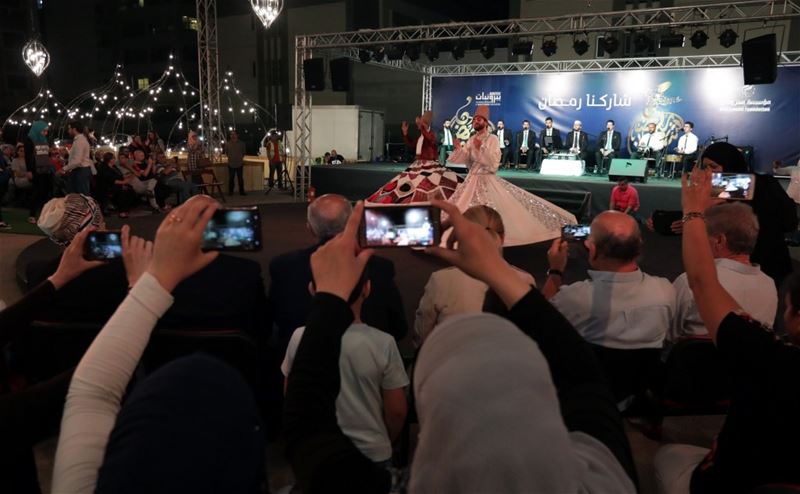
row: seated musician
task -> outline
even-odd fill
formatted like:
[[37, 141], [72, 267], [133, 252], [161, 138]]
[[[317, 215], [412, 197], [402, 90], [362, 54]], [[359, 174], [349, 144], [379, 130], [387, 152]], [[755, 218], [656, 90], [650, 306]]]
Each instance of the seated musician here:
[[686, 121], [683, 127], [684, 133], [679, 139], [675, 152], [680, 158], [680, 170], [684, 173], [690, 172], [694, 165], [697, 157], [699, 139], [693, 132], [694, 124], [690, 121]]
[[614, 120], [608, 120], [606, 131], [599, 133], [596, 155], [596, 165], [595, 172], [601, 174], [605, 174], [612, 159], [616, 158], [619, 154], [621, 143], [621, 133], [615, 130], [615, 124]]
[[559, 129], [554, 128], [554, 123], [552, 117], [547, 117], [545, 120], [545, 129], [543, 129], [540, 135], [539, 143], [537, 145], [535, 153], [536, 163], [536, 168], [541, 170], [541, 165], [544, 158], [548, 157], [552, 153], [562, 149], [562, 142]]
[[533, 154], [530, 150], [535, 146], [536, 136], [534, 131], [530, 129], [530, 123], [528, 119], [522, 121], [522, 130], [516, 134], [515, 161], [515, 168], [519, 170], [521, 160], [524, 156], [527, 170], [532, 171]]
[[656, 130], [656, 124], [651, 122], [647, 126], [647, 131], [641, 134], [635, 142], [636, 146], [636, 149], [633, 154], [633, 159], [644, 159], [657, 158], [657, 155], [665, 148], [665, 137], [663, 133]]
[[569, 152], [572, 154], [577, 155], [578, 159], [585, 161], [588, 145], [588, 135], [584, 132], [582, 132], [582, 122], [576, 119], [573, 125], [573, 130], [569, 132], [567, 136], [566, 145], [569, 146]]

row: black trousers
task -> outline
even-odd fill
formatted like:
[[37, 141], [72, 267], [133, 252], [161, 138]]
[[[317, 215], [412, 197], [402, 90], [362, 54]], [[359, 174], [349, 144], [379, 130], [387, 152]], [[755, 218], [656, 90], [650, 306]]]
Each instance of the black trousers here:
[[518, 169], [521, 162], [523, 155], [526, 164], [529, 171], [533, 170], [532, 164], [534, 155], [535, 154], [534, 150], [529, 148], [527, 153], [523, 154], [518, 149], [515, 160], [516, 168]]
[[229, 172], [228, 191], [231, 196], [234, 192], [234, 177], [237, 177], [238, 181], [237, 179], [240, 195], [245, 193], [244, 187], [243, 170], [243, 166], [236, 167], [232, 167], [228, 166]]
[[30, 211], [28, 215], [35, 218], [45, 203], [46, 203], [52, 198], [53, 190], [53, 175], [48, 173], [45, 174], [33, 173], [33, 198]]
[[692, 172], [691, 171], [697, 159], [697, 152], [689, 154], [683, 154], [679, 156], [681, 156], [680, 167], [680, 171], [684, 173]]
[[501, 148], [501, 156], [500, 167], [504, 167], [509, 162], [510, 148], [508, 147], [503, 147], [505, 148]]
[[[538, 147], [535, 151], [535, 157], [536, 169], [539, 170], [541, 169], [542, 162], [545, 158], [544, 148]], [[553, 147], [552, 149], [547, 149], [548, 153], [547, 156], [551, 155], [552, 153], [556, 151]]]
[[277, 174], [277, 180], [279, 188], [283, 188], [283, 177], [282, 179], [283, 163], [281, 162], [272, 162], [272, 160], [269, 164], [269, 171], [268, 184], [271, 189], [274, 186], [275, 180], [274, 176]]
[[597, 172], [601, 174], [605, 174], [608, 170], [610, 166], [611, 160], [617, 157], [618, 153], [612, 150], [606, 157], [603, 157], [602, 151], [598, 149], [595, 154], [596, 162], [596, 168]]

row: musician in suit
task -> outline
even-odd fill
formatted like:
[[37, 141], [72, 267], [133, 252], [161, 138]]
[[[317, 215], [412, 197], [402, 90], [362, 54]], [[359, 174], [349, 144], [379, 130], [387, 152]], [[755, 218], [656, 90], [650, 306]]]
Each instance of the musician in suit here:
[[539, 142], [536, 148], [536, 168], [540, 170], [542, 161], [553, 152], [560, 150], [563, 146], [559, 130], [554, 127], [554, 123], [552, 117], [547, 117], [545, 120], [545, 129], [541, 131]]
[[[318, 198], [308, 206], [307, 226], [318, 241], [313, 245], [277, 256], [269, 263], [270, 283], [268, 296], [271, 316], [278, 331], [278, 345], [284, 351], [294, 330], [304, 324], [310, 312], [312, 299], [308, 286], [312, 279], [310, 257], [318, 248], [343, 230], [352, 211], [352, 207], [345, 197], [334, 194], [326, 194]], [[372, 289], [362, 308], [362, 320], [366, 324], [392, 335], [398, 342], [406, 335], [407, 325], [401, 296], [394, 279], [395, 271], [393, 263], [388, 259], [373, 255], [368, 262], [369, 276]]]
[[443, 124], [443, 129], [438, 133], [439, 151], [439, 164], [443, 166], [446, 164], [446, 160], [449, 155], [454, 149], [454, 136], [451, 127], [451, 120], [445, 120]]
[[585, 161], [588, 147], [588, 135], [582, 131], [582, 122], [579, 120], [575, 120], [573, 126], [573, 130], [568, 133], [565, 145], [569, 147], [569, 152], [577, 155], [579, 159]]
[[516, 134], [515, 145], [515, 160], [516, 168], [519, 169], [520, 161], [524, 155], [524, 157], [528, 170], [532, 171], [532, 164], [534, 155], [534, 151], [536, 143], [536, 136], [534, 131], [530, 127], [530, 123], [527, 119], [522, 121], [522, 130]]
[[598, 134], [598, 140], [596, 154], [595, 152], [596, 162], [595, 173], [603, 174], [607, 173], [608, 167], [612, 159], [616, 158], [619, 154], [621, 143], [621, 133], [615, 130], [615, 124], [614, 120], [607, 120], [606, 130]]
[[514, 140], [513, 137], [514, 135], [512, 130], [506, 128], [503, 120], [497, 120], [497, 127], [495, 133], [497, 136], [500, 143], [501, 156], [500, 167], [505, 167], [509, 162], [509, 155], [511, 151]]
[[694, 124], [690, 121], [686, 121], [683, 127], [684, 133], [679, 139], [675, 151], [681, 159], [680, 162], [680, 169], [685, 173], [691, 171], [697, 158], [699, 139], [693, 132]]

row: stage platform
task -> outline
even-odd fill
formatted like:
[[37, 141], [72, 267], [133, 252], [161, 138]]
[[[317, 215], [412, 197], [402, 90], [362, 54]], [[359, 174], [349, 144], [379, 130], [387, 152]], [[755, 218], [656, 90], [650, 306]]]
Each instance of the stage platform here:
[[[311, 180], [318, 196], [327, 193], [339, 193], [353, 200], [366, 198], [406, 168], [409, 164], [365, 163], [353, 165], [316, 165], [312, 167]], [[557, 176], [543, 176], [534, 172], [510, 170], [500, 170], [498, 176], [520, 187], [555, 203], [560, 203], [556, 199], [561, 192], [591, 192], [591, 206], [588, 216], [593, 216], [607, 209], [610, 201], [610, 194], [615, 182], [610, 182], [606, 176], [561, 177]], [[649, 217], [654, 209], [680, 210], [680, 180], [649, 179], [647, 183], [633, 184], [639, 193], [641, 205], [640, 213], [642, 217]]]

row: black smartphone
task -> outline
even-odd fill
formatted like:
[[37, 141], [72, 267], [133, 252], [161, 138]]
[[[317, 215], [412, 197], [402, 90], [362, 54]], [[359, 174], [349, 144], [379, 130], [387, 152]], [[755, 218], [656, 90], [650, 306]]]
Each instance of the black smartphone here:
[[668, 236], [679, 235], [671, 230], [671, 224], [682, 219], [683, 215], [682, 211], [678, 210], [655, 210], [652, 215], [653, 225], [653, 229], [660, 234]]
[[723, 173], [712, 173], [712, 188], [711, 195], [715, 198], [735, 200], [752, 200], [755, 187], [755, 177], [751, 174]]
[[203, 250], [232, 251], [259, 251], [262, 246], [260, 214], [257, 207], [220, 208], [216, 211], [207, 225], [203, 235]]
[[591, 232], [591, 226], [587, 224], [579, 224], [575, 225], [564, 225], [562, 228], [562, 240], [569, 241], [582, 241], [587, 239]]
[[121, 259], [122, 255], [121, 232], [117, 230], [113, 231], [96, 231], [90, 232], [87, 236], [84, 248], [84, 257], [88, 260], [98, 260], [105, 261]]
[[365, 207], [361, 224], [360, 235], [360, 246], [371, 248], [384, 247], [426, 247], [435, 246], [440, 243], [441, 235], [440, 210], [428, 204], [417, 204], [413, 205], [389, 205], [369, 206]]

